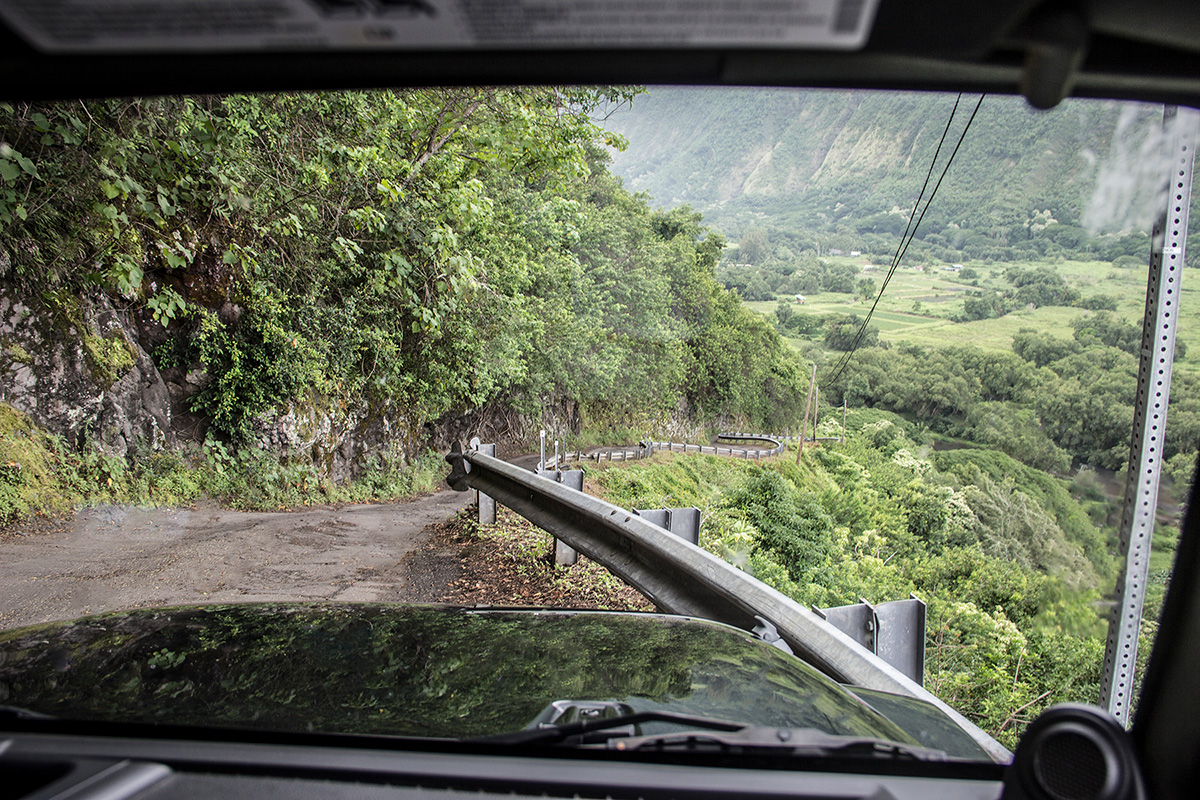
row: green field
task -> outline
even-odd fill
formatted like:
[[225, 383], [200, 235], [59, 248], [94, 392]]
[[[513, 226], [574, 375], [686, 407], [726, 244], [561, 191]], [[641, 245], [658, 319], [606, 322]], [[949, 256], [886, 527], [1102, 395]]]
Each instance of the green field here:
[[[936, 346], [968, 344], [992, 351], [1010, 351], [1013, 335], [1023, 328], [1031, 328], [1065, 338], [1073, 337], [1072, 321], [1091, 312], [1076, 307], [1054, 306], [1017, 310], [997, 319], [955, 323], [952, 319], [963, 311], [963, 300], [967, 291], [1011, 288], [1003, 274], [1008, 267], [1039, 267], [1038, 263], [984, 264], [965, 262], [965, 266], [974, 269], [978, 277], [965, 282], [957, 272], [949, 272], [944, 265], [902, 266], [896, 271], [870, 321], [879, 329], [881, 341]], [[1083, 297], [1106, 294], [1117, 299], [1117, 316], [1140, 327], [1144, 309], [1147, 269], [1115, 269], [1110, 262], [1063, 262], [1051, 264]], [[807, 296], [802, 305], [789, 295], [781, 295], [777, 301], [745, 301], [746, 306], [773, 319], [779, 300], [793, 303], [796, 312], [810, 314], [855, 314], [863, 318], [870, 308], [870, 301], [844, 293], [824, 292]], [[1176, 360], [1177, 370], [1200, 371], [1200, 286], [1184, 285], [1177, 335], [1187, 346], [1187, 355]], [[862, 269], [868, 263], [865, 259], [833, 258], [832, 262], [852, 264], [859, 268], [859, 278], [871, 278], [880, 286], [887, 271], [884, 267]]]

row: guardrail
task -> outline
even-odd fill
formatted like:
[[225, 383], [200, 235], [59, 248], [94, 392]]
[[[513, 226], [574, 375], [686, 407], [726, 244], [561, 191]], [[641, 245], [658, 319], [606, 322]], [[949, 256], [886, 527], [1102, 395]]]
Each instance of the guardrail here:
[[789, 437], [738, 433], [717, 434], [717, 439], [726, 439], [745, 442], [757, 441], [771, 443], [771, 448], [738, 448], [715, 445], [698, 445], [681, 442], [646, 440], [639, 443], [636, 448], [622, 448], [600, 449], [586, 454], [581, 450], [565, 450], [559, 455], [556, 441], [554, 460], [546, 459], [542, 464], [543, 470], [553, 470], [570, 461], [581, 461], [585, 458], [601, 461], [629, 461], [642, 459], [661, 451], [723, 456], [748, 459], [761, 459], [781, 454]]
[[912, 697], [931, 703], [949, 716], [999, 763], [1011, 761], [1010, 752], [958, 712], [874, 654], [862, 649], [850, 636], [786, 596], [704, 550], [677, 537], [626, 510], [475, 450], [463, 452], [457, 448], [446, 457], [452, 470], [446, 481], [455, 490], [476, 489], [515, 511], [635, 587], [664, 612], [715, 620], [751, 631], [762, 621], [768, 622], [799, 657], [837, 681]]

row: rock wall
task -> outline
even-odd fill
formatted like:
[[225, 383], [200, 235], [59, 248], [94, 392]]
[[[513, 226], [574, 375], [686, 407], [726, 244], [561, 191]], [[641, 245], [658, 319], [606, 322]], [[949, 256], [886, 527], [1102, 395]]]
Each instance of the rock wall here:
[[[167, 331], [155, 321], [116, 307], [108, 296], [99, 292], [84, 297], [56, 296], [34, 306], [0, 292], [0, 402], [8, 403], [45, 429], [66, 439], [76, 447], [97, 447], [108, 455], [127, 459], [147, 450], [161, 450], [203, 440], [208, 428], [207, 419], [191, 411], [191, 400], [209, 382], [202, 367], [158, 369], [149, 353], [168, 339]], [[254, 421], [255, 445], [286, 458], [312, 463], [322, 477], [341, 483], [376, 465], [404, 463], [429, 448], [444, 451], [477, 435], [511, 449], [535, 440], [539, 424], [579, 429], [579, 412], [573, 402], [547, 403], [544, 418], [530, 419], [499, 405], [425, 422], [397, 404], [373, 405], [311, 394]], [[221, 308], [220, 315], [236, 318], [237, 308]]]
[[0, 401], [8, 403], [50, 431], [79, 446], [91, 443], [110, 455], [124, 458], [138, 442], [156, 450], [174, 445], [170, 393], [148, 353], [138, 344], [138, 328], [130, 315], [114, 307], [105, 295], [82, 298], [64, 295], [48, 298], [37, 310], [5, 294], [0, 294]]
[[[97, 447], [110, 456], [129, 458], [148, 450], [160, 450], [203, 441], [208, 428], [207, 419], [191, 411], [191, 401], [206, 385], [209, 377], [199, 365], [159, 370], [149, 354], [168, 340], [169, 333], [143, 311], [139, 315], [116, 306], [107, 295], [98, 292], [82, 297], [60, 295], [41, 299], [36, 306], [0, 292], [0, 398], [49, 431], [64, 437], [77, 447]], [[443, 453], [475, 436], [498, 444], [502, 457], [535, 449], [540, 428], [566, 443], [588, 423], [576, 402], [545, 397], [524, 414], [500, 403], [430, 421], [417, 418], [408, 408], [394, 402], [379, 404], [310, 394], [253, 421], [255, 444], [284, 458], [313, 464], [320, 476], [342, 484], [374, 466], [405, 463], [430, 448]], [[629, 429], [674, 438], [694, 437], [702, 433], [685, 404], [667, 418], [627, 421]], [[226, 323], [235, 321], [240, 309], [227, 303], [216, 311]]]

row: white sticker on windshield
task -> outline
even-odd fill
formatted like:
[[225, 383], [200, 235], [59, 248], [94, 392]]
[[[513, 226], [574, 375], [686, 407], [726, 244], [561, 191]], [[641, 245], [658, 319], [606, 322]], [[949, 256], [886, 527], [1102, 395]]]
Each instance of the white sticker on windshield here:
[[0, 0], [0, 17], [37, 49], [50, 53], [209, 52], [274, 49], [370, 48], [386, 50], [545, 47], [582, 48], [690, 46], [695, 47], [747, 46], [792, 48], [855, 49], [866, 43], [878, 0]]

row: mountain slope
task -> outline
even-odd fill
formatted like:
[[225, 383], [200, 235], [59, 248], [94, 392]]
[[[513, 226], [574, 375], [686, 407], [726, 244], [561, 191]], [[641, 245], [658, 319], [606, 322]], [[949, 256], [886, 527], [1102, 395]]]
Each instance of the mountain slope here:
[[[903, 224], [917, 197], [957, 97], [953, 95], [762, 89], [706, 89], [657, 87], [607, 124], [630, 140], [628, 151], [615, 155], [613, 168], [631, 190], [648, 192], [657, 204], [690, 204], [735, 239], [748, 227], [762, 226], [825, 231], [885, 232]], [[1053, 221], [1098, 232], [1148, 228], [1155, 207], [1155, 178], [1163, 173], [1159, 129], [1162, 107], [1075, 100], [1048, 112], [1034, 111], [1019, 98], [987, 96], [921, 229], [925, 235], [975, 230], [1002, 244], [1028, 236], [1029, 227]], [[973, 110], [977, 96], [961, 98], [934, 180]]]

